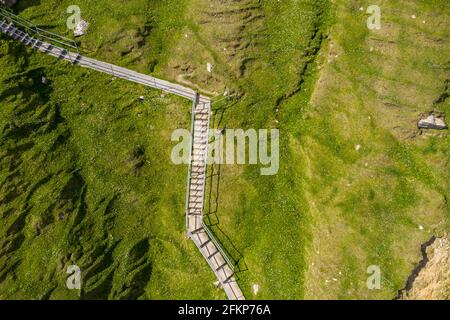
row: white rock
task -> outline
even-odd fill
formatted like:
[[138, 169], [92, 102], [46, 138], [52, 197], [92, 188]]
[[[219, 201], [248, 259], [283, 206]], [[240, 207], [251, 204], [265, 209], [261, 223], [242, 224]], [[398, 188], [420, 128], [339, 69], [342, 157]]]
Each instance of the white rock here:
[[76, 27], [75, 27], [74, 31], [74, 35], [77, 37], [81, 36], [85, 34], [89, 26], [89, 24], [88, 22], [84, 20], [80, 20]]
[[430, 115], [426, 118], [425, 119], [421, 119], [418, 123], [418, 127], [421, 129], [433, 129], [442, 130], [447, 129], [447, 125], [445, 123], [443, 118], [437, 117], [434, 114]]
[[260, 287], [258, 284], [253, 284], [252, 288], [254, 295], [257, 295], [259, 291]]
[[212, 73], [212, 69], [213, 67], [211, 63], [207, 63], [207, 71], [208, 73]]

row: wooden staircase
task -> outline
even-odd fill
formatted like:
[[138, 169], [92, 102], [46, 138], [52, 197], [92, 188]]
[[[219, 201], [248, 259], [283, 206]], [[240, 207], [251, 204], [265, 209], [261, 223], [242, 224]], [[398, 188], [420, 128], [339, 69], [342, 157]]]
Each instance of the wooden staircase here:
[[186, 220], [187, 236], [192, 239], [212, 270], [218, 279], [227, 296], [231, 300], [243, 300], [245, 299], [241, 290], [236, 281], [234, 267], [212, 232], [204, 223], [203, 219], [203, 215], [206, 187], [207, 157], [208, 155], [209, 131], [211, 108], [211, 102], [199, 102], [204, 100], [199, 97], [194, 100], [192, 111], [191, 146], [191, 155], [189, 163], [189, 168], [187, 190]]

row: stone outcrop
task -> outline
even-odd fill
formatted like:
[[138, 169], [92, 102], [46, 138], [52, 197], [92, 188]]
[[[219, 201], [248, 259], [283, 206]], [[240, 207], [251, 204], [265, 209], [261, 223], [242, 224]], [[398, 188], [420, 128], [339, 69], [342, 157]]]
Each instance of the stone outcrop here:
[[427, 117], [422, 119], [418, 121], [418, 127], [421, 129], [429, 129], [444, 130], [448, 128], [444, 121], [443, 117], [437, 116], [433, 114], [432, 114]]
[[85, 34], [89, 26], [89, 24], [88, 22], [84, 20], [80, 20], [76, 27], [75, 26], [74, 35], [77, 37], [81, 36]]
[[441, 238], [434, 238], [422, 248], [423, 259], [408, 280], [406, 288], [399, 292], [397, 299], [408, 300], [427, 300], [431, 299], [436, 300], [445, 300], [450, 299], [450, 240], [446, 237]]

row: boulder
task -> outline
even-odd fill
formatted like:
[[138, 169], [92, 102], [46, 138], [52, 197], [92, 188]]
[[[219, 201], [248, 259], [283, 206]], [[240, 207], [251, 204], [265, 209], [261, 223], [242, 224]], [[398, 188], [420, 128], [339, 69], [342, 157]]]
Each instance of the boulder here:
[[75, 27], [74, 31], [74, 35], [77, 37], [81, 36], [85, 34], [89, 26], [89, 24], [88, 22], [84, 20], [80, 20], [76, 27]]
[[444, 130], [448, 128], [444, 121], [443, 117], [437, 116], [433, 114], [432, 114], [427, 117], [422, 119], [418, 121], [418, 127], [421, 129], [429, 129]]

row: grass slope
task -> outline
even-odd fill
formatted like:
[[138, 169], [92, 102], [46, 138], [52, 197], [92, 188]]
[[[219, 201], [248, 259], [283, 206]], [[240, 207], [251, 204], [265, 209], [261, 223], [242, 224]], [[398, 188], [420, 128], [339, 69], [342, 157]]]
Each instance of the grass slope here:
[[[280, 172], [275, 176], [261, 177], [258, 166], [210, 166], [207, 203], [208, 223], [238, 267], [241, 287], [248, 299], [357, 298], [393, 298], [420, 259], [420, 244], [449, 229], [448, 210], [449, 140], [446, 133], [420, 134], [415, 123], [423, 113], [434, 111], [449, 115], [448, 102], [448, 22], [444, 18], [450, 9], [446, 1], [382, 1], [382, 30], [372, 32], [366, 28], [366, 1], [317, 0], [263, 1], [254, 0], [222, 1], [217, 0], [151, 1], [138, 0], [126, 2], [110, 1], [106, 4], [79, 1], [83, 15], [92, 25], [79, 44], [101, 59], [204, 89], [213, 94], [231, 93], [234, 97], [214, 104], [213, 126], [219, 128], [278, 128], [280, 132]], [[214, 277], [192, 243], [184, 240], [184, 197], [185, 167], [175, 167], [167, 161], [172, 145], [169, 140], [172, 129], [189, 126], [188, 103], [150, 90], [84, 70], [78, 70], [29, 51], [3, 38], [0, 56], [1, 70], [1, 173], [0, 206], [5, 224], [0, 228], [1, 240], [0, 297], [53, 298], [78, 298], [76, 294], [65, 289], [65, 268], [72, 263], [80, 263], [86, 278], [81, 298], [224, 298], [223, 292], [212, 287]], [[25, 0], [16, 8], [23, 15], [61, 34], [69, 34], [64, 27], [68, 2], [42, 1], [38, 5]], [[367, 266], [380, 265], [383, 278], [382, 290], [367, 290]], [[38, 85], [42, 73], [52, 80], [49, 87]], [[208, 74], [205, 64], [212, 63], [214, 72]], [[145, 103], [137, 102], [139, 95], [146, 95]], [[252, 290], [255, 283], [261, 288], [256, 295]]]
[[[214, 277], [184, 237], [184, 209], [186, 170], [183, 166], [173, 166], [170, 160], [172, 144], [170, 137], [174, 128], [190, 128], [189, 102], [97, 73], [77, 68], [26, 48], [2, 36], [0, 53], [1, 111], [1, 176], [0, 210], [2, 219], [1, 240], [0, 298], [101, 299], [131, 299], [224, 298], [224, 293], [213, 286]], [[118, 28], [110, 31], [117, 36], [129, 27], [133, 34], [145, 26], [139, 2], [125, 8], [118, 2], [110, 9], [91, 7], [108, 14], [97, 16], [108, 21], [111, 16], [116, 16]], [[37, 24], [43, 24], [65, 10], [64, 3], [49, 11], [55, 3], [43, 1], [41, 5], [28, 8], [22, 14], [32, 19], [38, 14]], [[73, 263], [79, 265], [82, 271], [83, 289], [80, 293], [66, 289], [66, 268]], [[98, 55], [113, 62], [116, 57], [107, 54], [121, 46], [125, 49], [128, 44], [116, 43], [110, 48], [107, 42], [98, 44]], [[167, 38], [166, 26], [156, 19], [151, 21], [159, 31], [154, 31], [149, 38]], [[84, 47], [89, 47], [104, 31], [94, 23]], [[116, 62], [139, 69], [134, 63], [130, 54]], [[125, 25], [133, 11], [139, 21]], [[51, 81], [49, 85], [40, 84], [42, 75]], [[138, 100], [140, 94], [147, 98], [143, 103]]]

